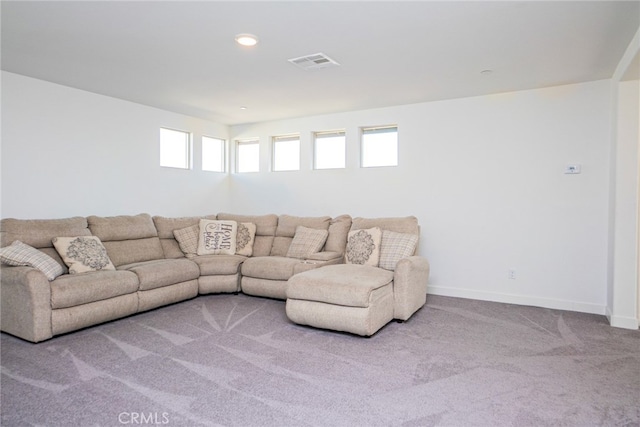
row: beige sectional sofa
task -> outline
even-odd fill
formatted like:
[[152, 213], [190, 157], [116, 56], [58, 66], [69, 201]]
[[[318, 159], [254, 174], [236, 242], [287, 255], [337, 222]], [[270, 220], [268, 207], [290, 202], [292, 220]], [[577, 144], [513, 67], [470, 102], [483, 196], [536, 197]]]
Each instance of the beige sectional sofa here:
[[[195, 297], [200, 294], [243, 292], [247, 294], [282, 299], [287, 299], [287, 282], [294, 275], [326, 266], [343, 263], [348, 234], [352, 226], [352, 218], [347, 215], [336, 217], [299, 217], [273, 214], [252, 216], [221, 213], [200, 217], [170, 218], [145, 214], [107, 217], [96, 216], [41, 220], [2, 219], [0, 223], [0, 247], [4, 248], [17, 240], [53, 258], [63, 273], [50, 281], [41, 270], [28, 266], [2, 266], [0, 280], [1, 311], [0, 330], [32, 342], [39, 342], [57, 335]], [[214, 219], [256, 224], [251, 256], [227, 254], [205, 255], [185, 254], [175, 237], [174, 231], [197, 225], [201, 219]], [[52, 243], [57, 237], [95, 236], [100, 239], [115, 269], [71, 274]], [[287, 256], [299, 226], [315, 230], [326, 230], [326, 241], [320, 250], [302, 258]], [[425, 259], [418, 275], [402, 274], [416, 281], [415, 286], [407, 282], [397, 300], [412, 300], [416, 310], [424, 304], [428, 266]]]

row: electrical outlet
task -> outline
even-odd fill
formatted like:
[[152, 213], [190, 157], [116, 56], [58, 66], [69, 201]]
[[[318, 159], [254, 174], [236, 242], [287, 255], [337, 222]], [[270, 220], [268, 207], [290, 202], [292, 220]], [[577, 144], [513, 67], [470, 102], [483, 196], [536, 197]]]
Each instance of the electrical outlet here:
[[515, 280], [516, 278], [516, 270], [514, 269], [509, 269], [508, 272], [508, 278], [511, 280]]

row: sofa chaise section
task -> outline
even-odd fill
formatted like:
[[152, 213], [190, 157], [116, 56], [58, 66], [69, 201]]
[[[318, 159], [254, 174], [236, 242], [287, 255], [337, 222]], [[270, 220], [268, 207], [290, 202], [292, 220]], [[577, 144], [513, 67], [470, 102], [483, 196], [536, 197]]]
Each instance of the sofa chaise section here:
[[[320, 270], [301, 273], [290, 278], [287, 290], [286, 312], [289, 319], [298, 324], [333, 330], [342, 331], [364, 336], [371, 336], [392, 319], [404, 321], [410, 318], [426, 301], [429, 264], [427, 260], [416, 255], [419, 236], [419, 227], [416, 217], [399, 218], [354, 218], [347, 247], [347, 263], [329, 266]], [[379, 261], [366, 265], [370, 260], [368, 255], [379, 253]], [[357, 235], [359, 230], [365, 231], [372, 230], [360, 241]], [[375, 245], [371, 237], [376, 233], [380, 233], [381, 241]], [[367, 259], [357, 255], [367, 252]]]

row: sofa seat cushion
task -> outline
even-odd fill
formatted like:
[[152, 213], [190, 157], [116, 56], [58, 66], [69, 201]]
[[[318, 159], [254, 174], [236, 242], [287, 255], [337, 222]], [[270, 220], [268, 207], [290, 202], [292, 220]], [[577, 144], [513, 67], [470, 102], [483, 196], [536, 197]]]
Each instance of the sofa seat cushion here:
[[383, 293], [390, 292], [393, 279], [393, 272], [375, 267], [362, 265], [346, 264], [331, 265], [297, 274], [288, 280], [287, 298], [320, 302], [351, 307], [367, 307], [386, 286]]
[[148, 290], [168, 286], [198, 278], [200, 274], [199, 268], [195, 263], [185, 258], [180, 259], [163, 259], [130, 264], [119, 267], [121, 269], [133, 272], [137, 275], [140, 283], [139, 290]]
[[135, 293], [138, 289], [139, 283], [138, 277], [134, 273], [127, 271], [109, 271], [105, 270], [71, 275], [69, 274], [60, 276], [55, 280], [51, 282], [51, 305], [52, 309], [56, 309], [67, 308], [89, 303], [108, 299], [127, 294]]
[[304, 261], [299, 260], [299, 259], [276, 256], [267, 256], [263, 257], [255, 257], [249, 258], [242, 264], [241, 271], [242, 275], [255, 278], [274, 280], [287, 280], [294, 275], [296, 266]]
[[229, 275], [238, 273], [240, 270], [240, 265], [248, 258], [240, 255], [205, 255], [201, 256], [197, 256], [190, 259], [200, 267], [200, 275], [206, 276], [215, 275]]

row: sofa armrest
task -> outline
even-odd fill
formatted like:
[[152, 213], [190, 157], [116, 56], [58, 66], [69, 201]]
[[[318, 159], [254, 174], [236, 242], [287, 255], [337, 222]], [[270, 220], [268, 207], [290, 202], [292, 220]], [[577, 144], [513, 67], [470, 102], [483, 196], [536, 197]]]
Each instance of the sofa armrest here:
[[32, 267], [12, 267], [3, 265], [0, 271], [0, 291], [2, 296], [1, 301], [0, 330], [32, 342], [42, 341], [52, 337], [51, 311], [51, 290], [50, 283], [42, 272]]
[[427, 283], [430, 270], [429, 262], [425, 258], [418, 256], [413, 256], [402, 259], [397, 263], [394, 274], [394, 319], [407, 320], [420, 308], [426, 303]]
[[323, 251], [325, 252], [318, 252], [310, 255], [307, 259], [307, 260], [316, 261], [333, 261], [342, 257], [344, 256], [341, 253], [337, 252], [327, 251]]

